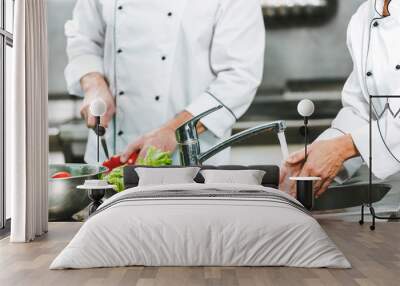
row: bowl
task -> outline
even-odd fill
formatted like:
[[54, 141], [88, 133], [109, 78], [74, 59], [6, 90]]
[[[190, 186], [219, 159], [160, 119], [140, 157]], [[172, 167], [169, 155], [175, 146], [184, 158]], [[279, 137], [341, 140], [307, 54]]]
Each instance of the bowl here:
[[[107, 172], [108, 168], [98, 165], [76, 164], [66, 164], [62, 165], [49, 165], [49, 182], [48, 180], [49, 187], [48, 195], [49, 209], [49, 221], [71, 221], [74, 214], [87, 207], [90, 203], [86, 190], [78, 190], [77, 186], [84, 184], [86, 180], [95, 180], [100, 178], [100, 175]], [[63, 171], [68, 172], [73, 176], [69, 178], [53, 179], [50, 177], [56, 173]]]

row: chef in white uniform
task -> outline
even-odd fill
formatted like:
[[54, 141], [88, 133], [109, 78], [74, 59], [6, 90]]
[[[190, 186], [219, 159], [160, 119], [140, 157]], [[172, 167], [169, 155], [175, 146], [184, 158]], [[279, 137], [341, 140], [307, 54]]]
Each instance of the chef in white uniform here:
[[[400, 96], [400, 0], [369, 0], [363, 3], [351, 20], [348, 28], [347, 43], [354, 64], [354, 68], [345, 85], [342, 94], [343, 107], [329, 129], [315, 142], [310, 147], [307, 162], [304, 162], [304, 151], [295, 152], [285, 164], [281, 178], [282, 182], [287, 175], [313, 176], [322, 177], [322, 181], [317, 186], [317, 196], [324, 192], [334, 179], [340, 182], [352, 176], [363, 163], [369, 164], [369, 95], [385, 95]], [[400, 113], [396, 114], [400, 109], [400, 98], [373, 98], [372, 148], [372, 173], [379, 178], [384, 179], [400, 171]]]
[[[67, 22], [65, 28], [69, 61], [65, 74], [69, 93], [86, 97], [80, 111], [90, 127], [95, 124], [87, 109], [94, 98], [102, 98], [107, 104], [107, 112], [102, 120], [107, 129], [108, 144], [113, 153], [123, 153], [123, 159], [127, 159], [131, 152], [141, 150], [140, 156], [144, 156], [147, 148], [153, 146], [168, 151], [176, 150], [175, 129], [187, 120], [217, 105], [224, 105], [223, 109], [203, 119], [198, 127], [201, 134], [201, 145], [204, 150], [229, 137], [235, 121], [243, 115], [251, 103], [262, 78], [265, 43], [265, 29], [259, 0], [205, 0], [199, 1], [177, 0], [164, 1], [148, 0], [77, 0], [72, 20]], [[87, 162], [96, 162], [96, 144], [94, 132], [90, 131], [85, 158]], [[227, 163], [229, 159], [229, 150], [215, 157], [208, 163]]]

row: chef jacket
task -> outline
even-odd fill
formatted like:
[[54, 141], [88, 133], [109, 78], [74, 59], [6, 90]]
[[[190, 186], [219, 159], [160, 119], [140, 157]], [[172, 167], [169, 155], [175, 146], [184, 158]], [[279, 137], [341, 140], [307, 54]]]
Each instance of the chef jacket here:
[[[117, 110], [114, 122], [107, 132], [107, 143], [116, 154], [122, 152], [128, 144], [144, 134], [160, 127], [180, 112], [186, 110], [195, 116], [218, 105], [225, 107], [201, 120], [208, 130], [200, 136], [200, 144], [203, 151], [229, 137], [233, 126], [237, 119], [243, 115], [251, 103], [262, 78], [265, 46], [265, 29], [259, 0], [205, 0], [199, 1], [177, 0], [162, 1], [156, 0], [78, 0], [73, 13], [73, 19], [66, 23], [65, 30], [69, 63], [65, 71], [65, 75], [69, 92], [75, 95], [83, 95], [79, 80], [86, 74], [96, 72], [103, 74], [107, 80], [111, 91], [116, 100]], [[85, 158], [86, 162], [94, 162], [96, 158], [96, 138], [94, 132], [90, 131]], [[214, 157], [207, 163], [227, 163], [230, 154], [228, 150]], [[101, 160], [106, 158], [101, 151]]]
[[[390, 16], [386, 17], [381, 16], [384, 0], [369, 0], [362, 4], [350, 22], [347, 34], [347, 43], [354, 64], [353, 70], [344, 87], [342, 94], [343, 107], [333, 122], [332, 127], [323, 134], [319, 139], [326, 139], [345, 134], [351, 134], [355, 145], [360, 153], [363, 160], [357, 159], [352, 159], [345, 163], [345, 168], [341, 174], [343, 179], [353, 174], [364, 161], [369, 165], [369, 108], [370, 96], [400, 96], [400, 1], [391, 1], [389, 7]], [[400, 170], [400, 112], [400, 98], [389, 98], [381, 97], [372, 99], [372, 172], [379, 178], [384, 179]]]

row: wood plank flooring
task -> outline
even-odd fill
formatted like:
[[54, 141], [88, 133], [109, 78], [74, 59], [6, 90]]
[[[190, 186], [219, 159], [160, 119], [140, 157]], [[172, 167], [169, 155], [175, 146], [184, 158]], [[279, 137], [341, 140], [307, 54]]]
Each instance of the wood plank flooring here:
[[244, 267], [240, 268], [230, 267], [191, 267], [185, 268], [141, 267], [83, 270], [51, 271], [47, 268], [55, 257], [66, 245], [80, 227], [80, 223], [50, 223], [50, 230], [47, 235], [30, 244], [10, 244], [7, 239], [0, 240], [0, 286], [17, 286], [21, 285], [38, 286], [52, 285], [57, 286], [93, 285], [97, 286], [104, 285], [169, 286], [191, 285], [206, 286], [222, 285], [231, 286], [297, 285], [304, 286], [330, 285], [395, 286], [400, 286], [400, 223], [379, 223], [375, 232], [369, 231], [368, 225], [360, 226], [356, 223], [328, 220], [320, 222], [331, 238], [345, 254], [354, 267], [349, 270], [319, 269], [303, 269], [276, 267]]

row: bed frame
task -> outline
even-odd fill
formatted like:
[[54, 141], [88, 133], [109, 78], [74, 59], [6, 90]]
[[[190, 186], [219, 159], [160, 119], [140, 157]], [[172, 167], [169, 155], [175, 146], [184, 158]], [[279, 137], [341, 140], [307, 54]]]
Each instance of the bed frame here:
[[[235, 165], [213, 166], [198, 166], [203, 170], [209, 169], [230, 170], [260, 170], [267, 171], [262, 181], [262, 185], [266, 187], [279, 188], [279, 167], [272, 165], [261, 165], [245, 166]], [[135, 169], [142, 166], [126, 166], [124, 169], [124, 179], [125, 189], [132, 188], [138, 186], [139, 178], [137, 173]], [[196, 183], [204, 183], [204, 179], [200, 173], [199, 173], [195, 179]], [[178, 166], [169, 166], [163, 168], [182, 168], [184, 167]], [[150, 166], [146, 168], [151, 168]]]

